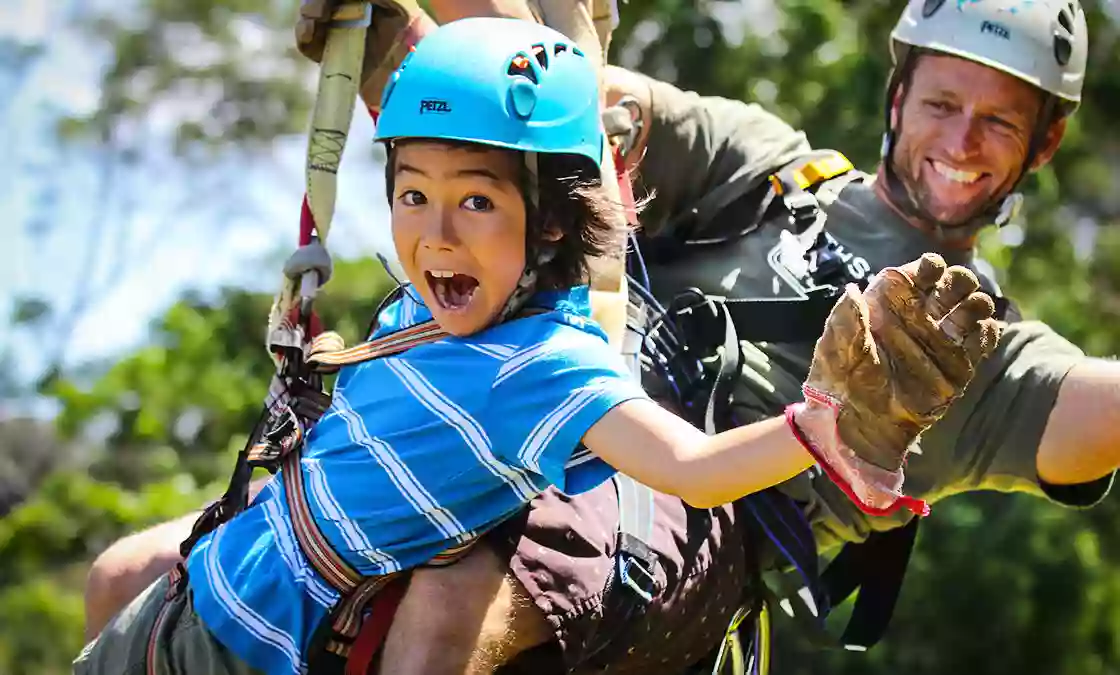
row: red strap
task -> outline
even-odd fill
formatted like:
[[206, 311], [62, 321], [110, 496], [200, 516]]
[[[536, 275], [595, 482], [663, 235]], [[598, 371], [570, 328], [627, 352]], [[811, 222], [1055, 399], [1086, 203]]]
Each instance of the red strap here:
[[375, 659], [384, 642], [407, 585], [405, 578], [399, 578], [380, 590], [370, 603], [370, 612], [352, 646], [346, 664], [345, 675], [372, 675], [374, 671]]
[[626, 214], [627, 222], [632, 226], [638, 226], [636, 203], [630, 178], [629, 173], [625, 167], [625, 161], [620, 147], [615, 146], [612, 153], [616, 171], [620, 195]]
[[[306, 193], [301, 208], [299, 242], [300, 247], [305, 246], [311, 243], [311, 237], [317, 230], [313, 215], [310, 208]], [[305, 338], [309, 340], [320, 334], [323, 331], [321, 322], [316, 312], [313, 309], [309, 322], [309, 333]], [[293, 310], [289, 318], [294, 322], [298, 319], [298, 308]]]
[[913, 513], [921, 517], [928, 516], [930, 512], [928, 502], [904, 495], [900, 497], [888, 507], [882, 508], [867, 506], [856, 496], [849, 483], [845, 480], [826, 462], [819, 455], [817, 451], [805, 437], [796, 423], [794, 414], [796, 409], [796, 405], [789, 405], [785, 410], [785, 416], [787, 423], [795, 437], [801, 444], [816, 460], [826, 474], [860, 510], [869, 515], [876, 516], [884, 516], [892, 514], [900, 508], [905, 507]]

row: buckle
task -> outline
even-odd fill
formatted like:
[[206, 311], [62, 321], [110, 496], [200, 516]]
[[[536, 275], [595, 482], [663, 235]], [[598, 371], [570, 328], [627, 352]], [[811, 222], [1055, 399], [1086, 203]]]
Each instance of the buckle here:
[[[632, 590], [648, 604], [652, 602], [653, 597], [652, 592], [655, 588], [656, 581], [652, 574], [639, 563], [639, 559], [625, 553], [621, 553], [617, 556], [619, 580]], [[631, 570], [640, 571], [641, 575], [647, 581], [650, 591], [643, 588], [635, 577], [631, 575]]]
[[804, 231], [816, 218], [819, 207], [819, 203], [813, 195], [804, 191], [799, 191], [782, 196], [787, 208], [791, 214], [791, 222], [798, 234]]

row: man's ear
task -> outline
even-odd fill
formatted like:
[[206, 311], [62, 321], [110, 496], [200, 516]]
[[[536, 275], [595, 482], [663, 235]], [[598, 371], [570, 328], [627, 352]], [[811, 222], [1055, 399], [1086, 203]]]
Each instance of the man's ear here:
[[890, 106], [889, 121], [890, 129], [893, 130], [897, 128], [899, 122], [899, 118], [901, 114], [901, 106], [905, 90], [909, 84], [904, 81], [899, 84], [895, 89]]
[[1030, 169], [1032, 172], [1040, 169], [1050, 162], [1060, 145], [1066, 129], [1068, 117], [1062, 116], [1061, 118], [1053, 122], [1047, 130], [1044, 141], [1032, 162]]

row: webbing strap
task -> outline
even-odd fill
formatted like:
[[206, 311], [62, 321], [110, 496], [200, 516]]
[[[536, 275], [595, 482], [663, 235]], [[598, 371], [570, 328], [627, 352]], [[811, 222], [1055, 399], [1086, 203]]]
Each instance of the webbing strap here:
[[287, 503], [290, 513], [294, 532], [304, 555], [324, 580], [343, 595], [351, 593], [361, 584], [363, 577], [339, 556], [316, 525], [309, 508], [303, 482], [300, 460], [301, 452], [292, 452], [286, 456], [281, 471]]
[[577, 662], [591, 667], [604, 668], [613, 662], [614, 651], [611, 647], [619, 636], [634, 627], [636, 619], [644, 613], [657, 590], [655, 573], [657, 556], [651, 545], [655, 512], [653, 490], [621, 472], [612, 476], [618, 500], [619, 522], [614, 564], [601, 600], [601, 616], [594, 635], [585, 643], [584, 652]]
[[336, 367], [358, 363], [394, 355], [423, 344], [441, 339], [450, 335], [433, 320], [429, 320], [375, 339], [369, 340], [349, 348], [330, 351], [319, 351], [322, 345], [336, 341], [334, 333], [322, 333], [312, 343], [308, 363], [318, 366]]
[[616, 473], [612, 478], [616, 488], [619, 507], [619, 530], [621, 534], [633, 537], [640, 541], [647, 542], [652, 538], [654, 513], [653, 491], [647, 486], [638, 482], [626, 474]]
[[766, 298], [734, 298], [722, 299], [736, 327], [739, 339], [751, 342], [766, 342], [785, 343], [812, 342], [819, 338], [829, 315], [839, 298], [839, 291], [830, 287], [822, 287], [806, 293], [805, 297], [776, 299]]

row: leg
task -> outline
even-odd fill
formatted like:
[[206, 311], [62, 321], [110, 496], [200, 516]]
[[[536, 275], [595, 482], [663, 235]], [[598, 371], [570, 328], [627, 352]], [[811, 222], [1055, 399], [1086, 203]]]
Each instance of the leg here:
[[171, 675], [175, 673], [204, 673], [208, 675], [263, 675], [235, 657], [211, 635], [194, 612], [187, 593], [169, 594], [169, 581], [167, 575], [163, 575], [131, 601], [109, 621], [97, 638], [89, 642], [73, 663], [74, 675], [115, 675], [145, 673], [156, 675]]
[[86, 641], [95, 638], [112, 618], [158, 578], [169, 571], [180, 560], [179, 545], [189, 534], [198, 514], [193, 513], [176, 520], [160, 524], [117, 541], [96, 558], [89, 571], [85, 593]]
[[551, 639], [552, 633], [541, 612], [533, 605], [517, 582], [506, 576], [506, 565], [488, 546], [480, 545], [475, 551], [454, 565], [443, 568], [426, 568], [414, 572], [387, 637], [380, 665], [381, 675], [405, 675], [414, 673], [427, 675], [456, 674], [482, 675], [490, 673], [517, 654]]
[[[178, 519], [160, 524], [118, 540], [96, 558], [88, 575], [85, 593], [86, 641], [91, 640], [98, 635], [108, 622], [114, 616], [157, 579], [182, 559], [179, 553], [180, 544], [188, 537], [200, 512], [194, 512]], [[259, 478], [251, 483], [249, 497], [251, 501], [267, 482], [268, 478]]]

